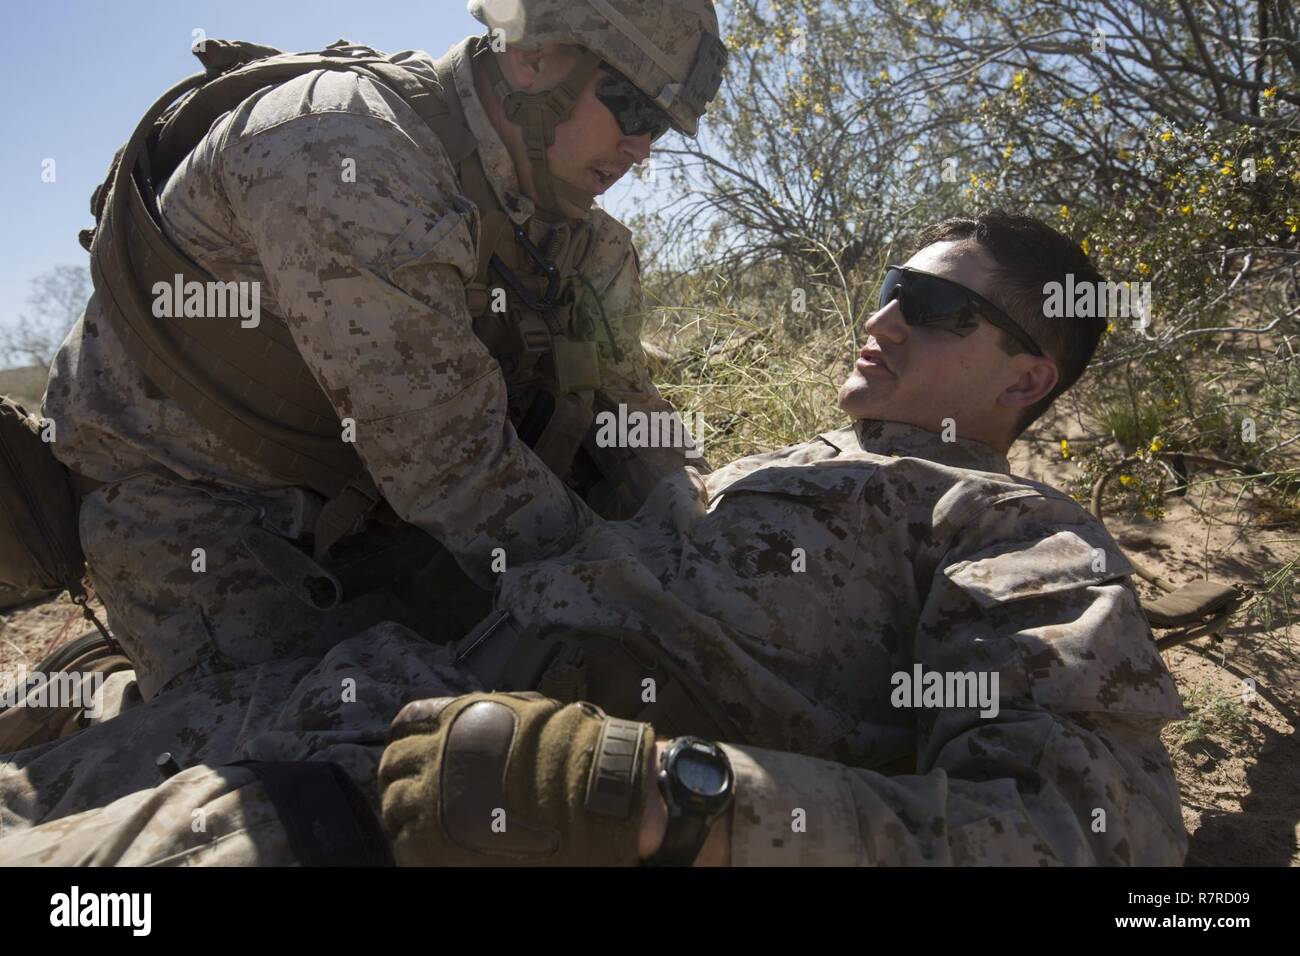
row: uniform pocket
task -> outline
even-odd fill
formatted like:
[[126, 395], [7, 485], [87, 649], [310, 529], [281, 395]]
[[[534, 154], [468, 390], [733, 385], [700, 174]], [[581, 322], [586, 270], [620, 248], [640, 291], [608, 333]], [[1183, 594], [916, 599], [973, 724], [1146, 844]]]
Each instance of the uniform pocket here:
[[1122, 579], [1134, 570], [1100, 525], [1085, 523], [1047, 533], [1033, 541], [1002, 542], [946, 568], [943, 573], [984, 612], [986, 625], [1013, 642], [1035, 702], [1055, 712], [1135, 714], [1175, 717], [1182, 715], [1178, 695], [1155, 645], [1132, 586]]
[[714, 491], [707, 512], [694, 523], [684, 549], [683, 564], [672, 587], [689, 605], [768, 645], [778, 657], [794, 652], [821, 665], [837, 654], [835, 640], [848, 629], [841, 615], [842, 592], [854, 581], [863, 513], [860, 495], [871, 470], [860, 466], [769, 466], [750, 473]]
[[710, 507], [722, 496], [746, 493], [770, 494], [798, 498], [827, 498], [841, 501], [858, 499], [872, 470], [860, 462], [852, 464], [837, 463], [833, 462], [792, 465], [773, 465], [753, 471], [715, 491], [710, 500]]
[[1067, 591], [1128, 576], [1135, 572], [1132, 565], [1106, 532], [1098, 526], [1084, 524], [1056, 532], [1029, 543], [997, 544], [945, 569], [946, 576], [985, 609], [1033, 597]]
[[375, 267], [391, 281], [400, 286], [405, 285], [397, 279], [397, 274], [403, 270], [422, 265], [450, 265], [459, 272], [462, 282], [470, 283], [478, 270], [477, 239], [479, 231], [479, 217], [477, 209], [466, 203], [464, 210], [449, 209], [441, 216], [431, 222], [429, 218], [419, 217], [411, 221], [390, 243], [380, 255]]

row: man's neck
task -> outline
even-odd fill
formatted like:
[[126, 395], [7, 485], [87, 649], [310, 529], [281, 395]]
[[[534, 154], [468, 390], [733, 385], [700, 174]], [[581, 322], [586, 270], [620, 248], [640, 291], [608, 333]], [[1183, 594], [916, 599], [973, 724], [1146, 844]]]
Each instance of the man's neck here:
[[[532, 166], [529, 160], [522, 132], [519, 127], [507, 119], [502, 102], [494, 90], [486, 70], [477, 56], [470, 59], [475, 89], [490, 123], [504, 144], [512, 161], [521, 193], [536, 203], [540, 203]], [[566, 218], [584, 218], [586, 210], [579, 210], [560, 198], [561, 212]], [[499, 56], [494, 51], [486, 50], [478, 56]]]
[[976, 442], [1005, 456], [1014, 442], [1015, 438], [995, 437], [1001, 432], [983, 429], [974, 432], [962, 430], [956, 418], [952, 418], [953, 424], [950, 432], [941, 427], [936, 428], [904, 421], [900, 419], [869, 419], [853, 419], [854, 426], [869, 422], [880, 422], [885, 424], [904, 425], [936, 435], [946, 442], [958, 438], [964, 441]]
[[853, 419], [852, 429], [863, 450], [881, 454], [911, 456], [988, 471], [1007, 473], [1009, 469], [1005, 449], [958, 431], [955, 427], [949, 431], [929, 429], [912, 423], [879, 419]]

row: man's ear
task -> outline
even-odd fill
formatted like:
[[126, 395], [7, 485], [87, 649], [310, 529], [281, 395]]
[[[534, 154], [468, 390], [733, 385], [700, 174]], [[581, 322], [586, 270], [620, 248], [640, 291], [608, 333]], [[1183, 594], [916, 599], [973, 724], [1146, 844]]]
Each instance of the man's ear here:
[[998, 397], [998, 404], [1004, 407], [1020, 409], [1032, 406], [1050, 393], [1059, 381], [1059, 371], [1054, 360], [1049, 357], [1038, 357], [1023, 353], [1012, 358], [1018, 367], [1019, 373], [1015, 379]]

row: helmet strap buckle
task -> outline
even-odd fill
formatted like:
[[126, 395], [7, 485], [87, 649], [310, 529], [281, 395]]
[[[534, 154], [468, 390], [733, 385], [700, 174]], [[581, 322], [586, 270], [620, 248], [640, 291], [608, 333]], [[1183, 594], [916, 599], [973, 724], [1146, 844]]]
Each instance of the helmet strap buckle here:
[[550, 171], [546, 148], [554, 143], [556, 127], [570, 116], [580, 94], [600, 65], [600, 57], [588, 50], [584, 50], [582, 56], [561, 82], [553, 88], [535, 93], [513, 88], [504, 75], [494, 54], [482, 58], [494, 89], [500, 97], [506, 119], [521, 129], [540, 208], [545, 211], [558, 214], [561, 199], [584, 211], [591, 206], [594, 196], [560, 181]]

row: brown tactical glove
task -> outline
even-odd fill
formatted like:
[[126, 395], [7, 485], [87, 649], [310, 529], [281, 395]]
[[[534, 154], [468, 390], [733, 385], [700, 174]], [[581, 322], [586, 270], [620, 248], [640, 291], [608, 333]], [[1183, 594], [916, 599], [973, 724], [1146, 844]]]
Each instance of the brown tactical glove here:
[[406, 705], [393, 721], [378, 773], [383, 823], [399, 865], [518, 865], [528, 863], [559, 865], [636, 865], [645, 779], [654, 756], [654, 734], [649, 724], [608, 718], [599, 708], [584, 702], [565, 705], [533, 693], [476, 693], [458, 697], [426, 699]]

